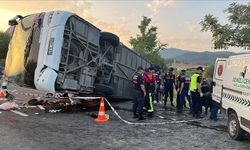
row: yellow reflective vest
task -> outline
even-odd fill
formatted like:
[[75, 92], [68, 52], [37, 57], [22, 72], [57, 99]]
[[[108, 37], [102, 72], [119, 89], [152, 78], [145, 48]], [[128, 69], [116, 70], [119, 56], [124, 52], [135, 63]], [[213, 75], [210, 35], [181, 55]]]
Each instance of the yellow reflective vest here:
[[197, 79], [200, 75], [201, 74], [196, 73], [191, 76], [191, 80], [189, 90], [192, 92], [196, 92], [198, 88], [198, 84]]

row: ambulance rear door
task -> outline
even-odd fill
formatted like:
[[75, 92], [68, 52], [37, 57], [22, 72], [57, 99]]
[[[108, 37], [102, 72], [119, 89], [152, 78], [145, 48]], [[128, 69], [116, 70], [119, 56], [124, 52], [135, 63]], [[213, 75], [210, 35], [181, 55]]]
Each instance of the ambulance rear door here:
[[223, 85], [224, 76], [226, 76], [225, 71], [227, 63], [227, 59], [225, 58], [217, 58], [215, 64], [215, 66], [213, 78], [213, 89], [212, 98], [214, 102], [220, 106], [221, 106], [222, 95], [222, 91]]

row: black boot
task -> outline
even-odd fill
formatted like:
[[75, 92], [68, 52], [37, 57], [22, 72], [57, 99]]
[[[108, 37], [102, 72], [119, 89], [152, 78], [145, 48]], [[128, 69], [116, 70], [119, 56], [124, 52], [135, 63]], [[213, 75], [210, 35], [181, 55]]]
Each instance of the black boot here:
[[137, 118], [140, 117], [136, 114], [134, 114], [133, 118]]
[[148, 112], [148, 118], [153, 118], [154, 117], [154, 113], [152, 112]]
[[138, 115], [135, 110], [133, 113], [134, 114], [133, 118], [138, 118]]
[[145, 119], [142, 114], [141, 112], [139, 115], [138, 121], [142, 120], [146, 120]]

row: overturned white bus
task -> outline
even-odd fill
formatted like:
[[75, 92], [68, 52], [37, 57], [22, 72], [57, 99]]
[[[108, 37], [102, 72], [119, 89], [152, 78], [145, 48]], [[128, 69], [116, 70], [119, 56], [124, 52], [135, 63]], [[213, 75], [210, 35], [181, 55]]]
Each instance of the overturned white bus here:
[[24, 83], [33, 86], [39, 90], [54, 94], [56, 92], [74, 92], [80, 94], [89, 94], [96, 95], [101, 94], [110, 95], [114, 97], [130, 99], [133, 98], [132, 87], [130, 80], [137, 67], [141, 66], [145, 68], [150, 66], [150, 63], [143, 59], [137, 54], [127, 47], [120, 43], [119, 37], [111, 33], [103, 32], [95, 26], [73, 13], [62, 11], [53, 11], [49, 12], [33, 14], [23, 17], [19, 15], [9, 21], [9, 25], [14, 26], [6, 60], [5, 73], [8, 76], [17, 76], [22, 77]]

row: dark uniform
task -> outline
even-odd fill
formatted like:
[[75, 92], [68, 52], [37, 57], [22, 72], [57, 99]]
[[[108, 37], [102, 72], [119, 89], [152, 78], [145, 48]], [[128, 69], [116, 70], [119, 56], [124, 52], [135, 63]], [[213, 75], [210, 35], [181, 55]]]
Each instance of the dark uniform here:
[[147, 71], [144, 75], [145, 89], [146, 91], [145, 106], [147, 109], [149, 117], [150, 116], [152, 116], [154, 111], [153, 105], [152, 100], [153, 102], [153, 95], [155, 90], [155, 86], [156, 78], [152, 73], [148, 72]]
[[143, 92], [141, 88], [141, 85], [144, 84], [143, 75], [138, 73], [136, 73], [132, 78], [132, 80], [134, 88], [135, 93], [135, 97], [133, 105], [133, 112], [135, 117], [138, 117], [137, 112], [140, 114], [144, 113], [143, 112], [144, 100], [144, 96]]
[[167, 73], [166, 73], [164, 77], [165, 83], [164, 82], [165, 90], [165, 99], [164, 104], [166, 107], [167, 99], [169, 96], [170, 98], [171, 104], [173, 107], [173, 93], [175, 81], [175, 75], [173, 73], [169, 72]]
[[[210, 88], [208, 83], [206, 79], [207, 78], [203, 78], [202, 82], [201, 86], [202, 84], [201, 88], [202, 94], [203, 92], [203, 97], [201, 98], [202, 100], [202, 105], [200, 106], [206, 106], [205, 107], [205, 113], [203, 113], [207, 115], [208, 108], [210, 101]], [[202, 107], [201, 108], [200, 113], [202, 113]]]
[[[215, 102], [214, 101], [210, 102], [212, 103], [211, 106], [212, 104], [211, 109], [210, 119], [213, 120], [217, 121], [218, 120], [217, 115], [218, 111], [218, 107], [217, 107]], [[213, 92], [213, 90], [214, 82], [211, 82], [210, 86], [210, 90], [212, 94]]]
[[155, 97], [157, 103], [159, 103], [159, 99], [161, 98], [160, 88], [161, 86], [161, 74], [159, 73], [155, 73], [154, 75], [156, 79], [156, 84], [157, 84], [156, 88], [156, 92]]
[[2, 67], [0, 65], [0, 82], [2, 85], [2, 75], [3, 77]]
[[176, 79], [176, 84], [175, 88], [177, 92], [176, 101], [176, 105], [177, 103], [176, 107], [179, 108], [180, 98], [180, 94], [178, 90], [180, 88], [181, 84], [181, 75], [178, 75]]
[[3, 74], [2, 71], [2, 67], [0, 65], [0, 76], [4, 75]]
[[190, 82], [191, 81], [189, 77], [185, 76], [184, 76], [180, 78], [180, 84], [183, 84], [184, 85], [182, 90], [180, 94], [180, 101], [178, 107], [178, 108], [181, 112], [183, 108], [183, 106], [185, 103], [185, 99], [186, 97], [189, 103], [190, 111], [192, 110], [192, 104], [191, 99], [188, 93], [189, 92], [189, 88]]

